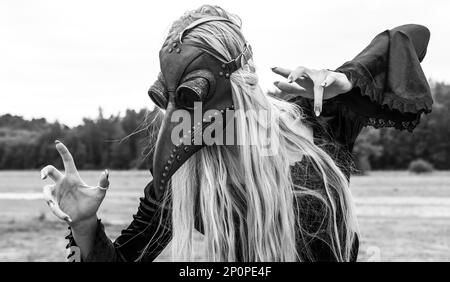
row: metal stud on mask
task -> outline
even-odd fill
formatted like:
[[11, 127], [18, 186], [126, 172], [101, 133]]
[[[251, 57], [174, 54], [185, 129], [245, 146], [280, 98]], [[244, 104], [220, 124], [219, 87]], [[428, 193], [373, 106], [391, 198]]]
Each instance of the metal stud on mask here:
[[[220, 54], [206, 46], [200, 45], [186, 37], [189, 31], [202, 24], [213, 21], [220, 21], [235, 25], [232, 21], [219, 17], [206, 17], [193, 22], [180, 33], [176, 41], [166, 41], [160, 52], [161, 73], [156, 81], [149, 91], [150, 98], [160, 107], [166, 110], [156, 144], [153, 161], [153, 172], [155, 193], [158, 199], [163, 196], [171, 177], [185, 161], [207, 144], [203, 142], [195, 143], [195, 135], [204, 130], [213, 121], [216, 116], [209, 116], [207, 120], [203, 115], [206, 111], [215, 110], [223, 116], [227, 110], [234, 110], [232, 97], [230, 77], [233, 72], [241, 68], [241, 61], [248, 61], [252, 56], [251, 47], [246, 43], [242, 51], [235, 59], [229, 61], [224, 60]], [[172, 115], [178, 110], [186, 110], [192, 119], [190, 129], [185, 136], [176, 142], [172, 142], [172, 132], [179, 122], [172, 121]], [[197, 121], [194, 116], [194, 102], [201, 102], [202, 108], [202, 118]], [[223, 134], [223, 132], [214, 132], [215, 136]], [[223, 130], [227, 122], [222, 122]], [[187, 139], [192, 144], [184, 144]]]

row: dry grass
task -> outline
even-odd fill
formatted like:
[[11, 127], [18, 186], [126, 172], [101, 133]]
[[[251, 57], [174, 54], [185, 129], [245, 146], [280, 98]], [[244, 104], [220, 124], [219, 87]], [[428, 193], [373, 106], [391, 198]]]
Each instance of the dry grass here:
[[[356, 204], [362, 239], [359, 260], [366, 261], [373, 257], [371, 250], [380, 250], [380, 259], [384, 261], [450, 261], [450, 188], [450, 172], [438, 172], [428, 175], [413, 175], [406, 172], [375, 172], [368, 176], [356, 176], [352, 178], [352, 190]], [[66, 243], [63, 236], [67, 233], [66, 225], [55, 220], [42, 200], [0, 199], [0, 261], [63, 261], [65, 256], [64, 248]], [[144, 186], [152, 178], [147, 171], [111, 171], [112, 186], [99, 213], [106, 225], [108, 235], [115, 238], [131, 219], [131, 215], [136, 211], [138, 200]], [[0, 172], [0, 196], [5, 193], [40, 193], [43, 182], [39, 180], [38, 172], [25, 171], [27, 172]], [[87, 183], [95, 183], [100, 172], [86, 171], [81, 173]], [[159, 260], [169, 260], [169, 249], [160, 256]], [[201, 240], [198, 235], [199, 245]]]

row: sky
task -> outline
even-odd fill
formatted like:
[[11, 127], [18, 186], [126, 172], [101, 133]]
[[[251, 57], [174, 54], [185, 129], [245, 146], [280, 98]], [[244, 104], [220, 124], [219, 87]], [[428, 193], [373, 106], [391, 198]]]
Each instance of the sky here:
[[54, 0], [45, 1], [1, 0], [0, 8], [0, 114], [10, 113], [28, 118], [46, 117], [49, 121], [57, 120], [70, 126], [80, 125], [83, 117], [95, 118], [101, 105], [105, 115], [122, 113], [127, 109], [153, 108], [153, 104], [147, 96], [147, 91], [159, 72], [158, 53], [171, 23], [186, 11], [197, 8], [203, 4], [214, 4], [240, 16], [243, 23], [243, 33], [253, 49], [261, 86], [266, 90], [273, 89], [273, 82], [279, 78], [271, 72], [270, 68], [276, 66], [291, 68], [298, 66], [332, 69], [351, 59], [369, 43], [374, 36], [383, 31], [402, 24], [415, 23], [427, 26], [432, 33], [427, 55], [422, 65], [427, 77], [440, 81], [450, 82], [450, 1], [446, 0], [364, 0], [314, 1], [296, 0], [292, 1], [196, 0], [144, 1], [80, 0], [76, 1]]

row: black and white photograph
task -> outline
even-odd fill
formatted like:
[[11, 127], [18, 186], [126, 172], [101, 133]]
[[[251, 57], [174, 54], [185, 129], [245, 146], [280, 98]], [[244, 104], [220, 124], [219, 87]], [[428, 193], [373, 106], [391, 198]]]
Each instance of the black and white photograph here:
[[[1, 0], [0, 9], [0, 262], [199, 262], [198, 268], [180, 263], [174, 276], [207, 279], [242, 277], [266, 278], [277, 274], [276, 264], [250, 267], [245, 263], [321, 262], [450, 262], [450, 1], [440, 0], [247, 1], [233, 0], [111, 1]], [[212, 262], [237, 263], [217, 270]]]

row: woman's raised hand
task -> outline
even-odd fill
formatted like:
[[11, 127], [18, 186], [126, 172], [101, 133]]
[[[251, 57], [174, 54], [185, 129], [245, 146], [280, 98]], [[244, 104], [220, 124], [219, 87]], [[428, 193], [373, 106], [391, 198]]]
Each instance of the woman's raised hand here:
[[301, 66], [293, 70], [277, 67], [272, 68], [273, 72], [287, 78], [287, 82], [277, 81], [273, 84], [278, 88], [285, 93], [293, 94], [297, 94], [303, 97], [315, 100], [314, 101], [314, 111], [317, 117], [319, 116], [322, 110], [322, 101], [350, 91], [353, 87], [351, 82], [350, 82], [345, 74], [326, 70], [315, 70]]
[[59, 171], [52, 165], [48, 165], [41, 170], [41, 178], [45, 179], [49, 176], [55, 183], [51, 185], [47, 185], [43, 187], [44, 198], [52, 211], [57, 217], [67, 222], [72, 226], [96, 217], [97, 211], [104, 197], [109, 186], [108, 175], [107, 169], [101, 175], [99, 181], [98, 186], [89, 186], [84, 183], [77, 170], [72, 156], [64, 144], [55, 140], [57, 150], [61, 156], [63, 161], [65, 170], [64, 174]]

